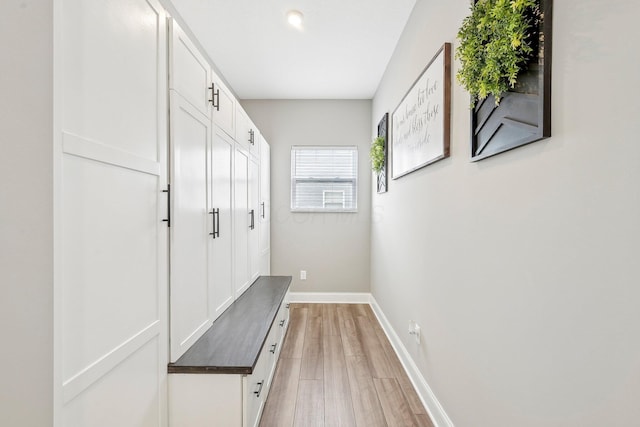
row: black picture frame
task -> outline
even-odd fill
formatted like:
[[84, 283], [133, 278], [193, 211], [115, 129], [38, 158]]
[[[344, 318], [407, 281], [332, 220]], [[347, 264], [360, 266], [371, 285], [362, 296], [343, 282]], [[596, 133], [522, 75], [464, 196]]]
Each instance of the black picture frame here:
[[376, 173], [377, 183], [377, 193], [380, 194], [384, 193], [388, 191], [388, 151], [389, 141], [388, 137], [389, 135], [388, 130], [389, 114], [387, 111], [379, 122], [377, 128], [377, 135], [384, 138], [384, 162], [382, 167], [380, 171]]
[[552, 29], [553, 0], [538, 0], [541, 13], [535, 35], [537, 42], [537, 53], [518, 76], [516, 86], [502, 97], [500, 104], [496, 107], [494, 97], [490, 96], [479, 102], [471, 110], [471, 161], [477, 161], [547, 138], [551, 136], [551, 85]]

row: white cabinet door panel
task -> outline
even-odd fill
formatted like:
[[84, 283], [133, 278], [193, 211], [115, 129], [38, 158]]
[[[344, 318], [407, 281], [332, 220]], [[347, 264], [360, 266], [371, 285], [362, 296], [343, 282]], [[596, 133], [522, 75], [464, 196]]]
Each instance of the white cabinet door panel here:
[[105, 376], [93, 384], [82, 394], [68, 403], [64, 415], [62, 425], [72, 427], [156, 427], [162, 424], [161, 419], [160, 399], [153, 398], [160, 386], [158, 373], [161, 368], [158, 356], [161, 350], [157, 339], [155, 337], [130, 357], [114, 368], [110, 375]]
[[248, 117], [241, 105], [238, 102], [236, 105], [236, 134], [235, 138], [237, 142], [241, 145], [243, 149], [249, 151], [250, 147], [250, 122]]
[[63, 360], [63, 377], [67, 382], [158, 319], [157, 261], [156, 257], [157, 237], [152, 231], [157, 227], [157, 197], [160, 187], [156, 176], [68, 154], [63, 161], [63, 213], [64, 223], [62, 332], [63, 346], [66, 350]]
[[233, 94], [226, 86], [219, 77], [212, 73], [214, 104], [212, 107], [212, 114], [214, 122], [217, 125], [233, 138], [236, 138], [236, 116], [235, 112], [236, 100]]
[[210, 89], [212, 78], [210, 66], [204, 57], [174, 20], [171, 20], [171, 31], [172, 33], [170, 51], [170, 88], [177, 92], [202, 113], [209, 117], [211, 113], [211, 105], [212, 93]]
[[210, 326], [211, 321], [208, 281], [208, 256], [209, 234], [211, 230], [208, 211], [208, 161], [210, 130], [210, 121], [190, 104], [177, 94], [171, 94], [171, 184], [172, 208], [171, 241], [170, 249], [171, 255], [170, 302], [171, 310], [171, 359], [176, 360]]
[[59, 0], [55, 2], [54, 75], [56, 116], [54, 154], [54, 272], [54, 425], [68, 427], [103, 426], [160, 427], [166, 425], [167, 310], [167, 226], [160, 221], [166, 214], [167, 202], [162, 190], [166, 188], [167, 170], [167, 68], [166, 13], [156, 0]]
[[209, 262], [210, 266], [211, 288], [214, 302], [212, 310], [216, 318], [233, 302], [234, 298], [232, 254], [233, 231], [232, 226], [232, 173], [234, 144], [233, 140], [217, 127], [214, 127], [212, 142], [212, 166], [211, 171], [212, 193], [212, 202], [211, 207], [216, 215], [210, 218], [215, 222], [216, 232], [210, 241], [211, 247]]
[[260, 177], [258, 161], [251, 157], [249, 161], [249, 210], [252, 214], [253, 227], [249, 229], [248, 243], [249, 253], [249, 269], [250, 282], [252, 282], [259, 276], [260, 264], [260, 220], [261, 212], [259, 198], [259, 183]]
[[234, 220], [233, 224], [234, 230], [234, 271], [235, 275], [234, 282], [235, 298], [239, 297], [247, 288], [250, 284], [249, 277], [249, 267], [248, 236], [250, 223], [248, 194], [249, 190], [248, 184], [249, 174], [249, 164], [248, 153], [243, 150], [236, 149], [234, 156]]
[[260, 274], [265, 275], [270, 275], [270, 224], [271, 216], [270, 193], [270, 146], [261, 135], [260, 142], [260, 233]]
[[159, 109], [158, 87], [166, 81], [164, 61], [166, 57], [158, 51], [165, 48], [164, 31], [166, 27], [164, 13], [152, 2], [141, 0], [63, 0], [64, 7], [60, 25], [64, 47], [61, 53], [63, 66], [63, 104], [62, 125], [65, 132], [120, 149], [150, 160], [158, 161]]

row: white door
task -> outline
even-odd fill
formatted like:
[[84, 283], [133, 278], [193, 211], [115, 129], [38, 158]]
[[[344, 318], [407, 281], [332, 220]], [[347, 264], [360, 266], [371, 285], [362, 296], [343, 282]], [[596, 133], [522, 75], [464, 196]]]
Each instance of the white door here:
[[259, 276], [260, 268], [260, 216], [261, 214], [259, 193], [260, 173], [258, 160], [250, 156], [249, 165], [249, 211], [251, 220], [248, 237], [249, 241], [248, 245], [249, 253], [249, 269], [250, 282], [252, 282]]
[[184, 353], [206, 330], [212, 324], [212, 316], [210, 310], [210, 295], [208, 285], [208, 251], [211, 228], [209, 208], [208, 168], [211, 121], [176, 92], [171, 91], [170, 107], [171, 111], [170, 139], [171, 143], [171, 189], [172, 203], [170, 252], [171, 266], [170, 288], [171, 358], [173, 362]]
[[234, 218], [233, 223], [234, 233], [234, 286], [235, 298], [237, 298], [247, 289], [250, 284], [249, 271], [249, 260], [248, 243], [249, 229], [251, 222], [249, 204], [249, 160], [247, 152], [236, 147], [234, 158], [234, 203], [233, 212]]
[[210, 286], [212, 294], [214, 319], [218, 317], [234, 300], [234, 289], [232, 275], [233, 268], [232, 259], [232, 243], [233, 239], [232, 218], [232, 168], [234, 145], [233, 140], [215, 125], [212, 140], [212, 165], [211, 172], [212, 194], [212, 203], [209, 211], [213, 229], [210, 240], [211, 251], [209, 255], [210, 277]]
[[262, 136], [260, 140], [260, 222], [260, 275], [270, 275], [270, 224], [271, 216], [270, 193], [270, 146]]
[[166, 15], [156, 0], [59, 0], [54, 2], [55, 107], [54, 184], [54, 302], [54, 427], [166, 427], [167, 337], [167, 224], [161, 221], [166, 216], [167, 152]]

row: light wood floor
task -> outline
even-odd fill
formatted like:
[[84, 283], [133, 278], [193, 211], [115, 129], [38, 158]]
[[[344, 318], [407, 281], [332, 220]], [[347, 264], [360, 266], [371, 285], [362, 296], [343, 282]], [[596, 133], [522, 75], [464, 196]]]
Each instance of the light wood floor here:
[[335, 427], [344, 426], [374, 427], [381, 426], [409, 426], [434, 427], [427, 414], [373, 312], [368, 305], [354, 304], [291, 304], [291, 320], [261, 421], [260, 427], [317, 426]]

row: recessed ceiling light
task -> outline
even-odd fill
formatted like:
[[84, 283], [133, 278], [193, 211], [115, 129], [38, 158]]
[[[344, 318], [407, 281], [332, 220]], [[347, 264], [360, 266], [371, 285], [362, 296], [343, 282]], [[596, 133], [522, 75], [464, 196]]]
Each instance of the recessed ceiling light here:
[[287, 13], [287, 20], [290, 25], [299, 29], [302, 27], [303, 18], [303, 14], [300, 11], [296, 10], [292, 10]]

